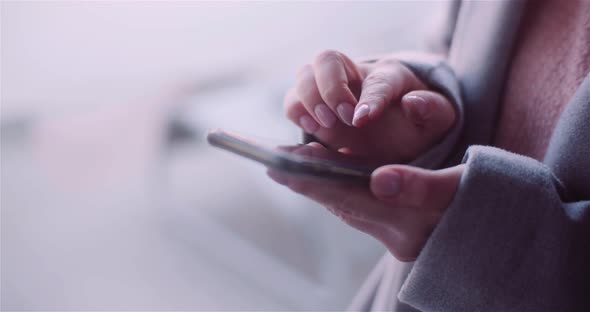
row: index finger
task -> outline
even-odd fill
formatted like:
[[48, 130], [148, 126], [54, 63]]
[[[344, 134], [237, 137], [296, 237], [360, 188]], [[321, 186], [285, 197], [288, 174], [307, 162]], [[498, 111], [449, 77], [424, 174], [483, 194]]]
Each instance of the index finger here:
[[329, 50], [321, 53], [316, 57], [313, 65], [316, 76], [316, 82], [321, 96], [324, 101], [330, 108], [342, 121], [348, 125], [352, 125], [352, 118], [357, 101], [353, 92], [349, 85], [360, 85], [362, 80], [361, 75], [354, 62], [345, 55], [339, 52]]
[[381, 113], [393, 100], [397, 100], [404, 94], [412, 90], [417, 90], [426, 89], [426, 86], [414, 75], [412, 71], [397, 61], [391, 60], [387, 60], [377, 64], [372, 72], [368, 74], [363, 83], [363, 87], [359, 102], [355, 110], [353, 121], [354, 126], [359, 127], [365, 124], [369, 120], [377, 118]]
[[267, 175], [276, 182], [281, 184], [287, 187], [293, 191], [307, 197], [333, 211], [342, 212], [357, 219], [379, 223], [387, 223], [396, 222], [396, 220], [403, 220], [403, 216], [399, 214], [398, 210], [375, 198], [367, 188], [352, 185], [340, 184], [316, 178], [295, 175], [279, 171], [275, 169], [268, 169]]

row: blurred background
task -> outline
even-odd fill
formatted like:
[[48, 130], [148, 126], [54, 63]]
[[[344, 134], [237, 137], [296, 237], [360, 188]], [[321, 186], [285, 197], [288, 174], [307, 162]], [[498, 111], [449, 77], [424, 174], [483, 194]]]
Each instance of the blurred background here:
[[293, 82], [296, 70], [325, 48], [336, 49], [354, 57], [412, 49], [423, 49], [426, 38], [444, 14], [445, 2], [426, 1], [374, 2], [243, 2], [37, 1], [1, 1], [1, 121], [1, 310], [343, 310], [384, 250], [376, 241], [347, 227], [319, 206], [269, 181], [262, 166], [208, 146], [203, 139], [208, 127], [222, 127], [276, 143], [297, 143], [300, 132], [282, 116], [282, 95]]

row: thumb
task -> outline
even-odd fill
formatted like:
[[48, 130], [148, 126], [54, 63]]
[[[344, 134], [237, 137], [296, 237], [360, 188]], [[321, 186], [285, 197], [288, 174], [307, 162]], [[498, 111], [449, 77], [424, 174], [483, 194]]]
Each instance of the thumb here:
[[387, 165], [377, 169], [372, 173], [370, 189], [375, 197], [396, 207], [407, 207], [434, 212], [438, 213], [444, 211], [451, 201], [457, 189], [465, 165], [460, 165], [440, 170], [428, 170], [410, 166], [400, 165]]
[[433, 139], [437, 139], [443, 136], [454, 124], [456, 117], [456, 112], [454, 107], [446, 97], [437, 92], [425, 90], [418, 90], [407, 93], [401, 99], [401, 104], [402, 111], [406, 118], [412, 122], [417, 126], [424, 129], [425, 133]]

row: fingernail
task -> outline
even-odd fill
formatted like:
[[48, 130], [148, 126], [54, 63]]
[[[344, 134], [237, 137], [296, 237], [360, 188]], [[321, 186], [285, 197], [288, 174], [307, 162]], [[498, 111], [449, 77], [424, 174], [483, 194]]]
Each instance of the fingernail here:
[[410, 102], [410, 109], [414, 110], [415, 113], [419, 116], [423, 118], [427, 116], [428, 112], [428, 105], [427, 101], [423, 98], [419, 96], [414, 95], [406, 96], [406, 100]]
[[354, 114], [353, 119], [353, 123], [354, 125], [358, 125], [358, 122], [363, 119], [367, 116], [369, 115], [370, 109], [368, 105], [364, 104], [357, 108], [355, 113]]
[[315, 133], [318, 129], [319, 128], [319, 124], [311, 117], [307, 115], [304, 115], [299, 118], [299, 122], [300, 126], [304, 129], [304, 131], [311, 134]]
[[354, 112], [354, 108], [351, 104], [347, 103], [342, 103], [337, 106], [337, 111], [340, 117], [343, 122], [350, 126], [352, 125], [352, 123]]
[[351, 105], [347, 103], [342, 103], [335, 107], [338, 114], [344, 123], [350, 126], [352, 126], [352, 117], [354, 114], [354, 107]]
[[334, 124], [336, 122], [336, 118], [328, 106], [324, 104], [318, 104], [317, 106], [316, 104], [314, 111], [319, 120], [320, 123], [326, 128], [331, 128]]
[[394, 171], [389, 171], [381, 173], [374, 178], [375, 180], [373, 186], [373, 190], [376, 195], [387, 197], [391, 197], [396, 195], [400, 192], [401, 179], [400, 175]]

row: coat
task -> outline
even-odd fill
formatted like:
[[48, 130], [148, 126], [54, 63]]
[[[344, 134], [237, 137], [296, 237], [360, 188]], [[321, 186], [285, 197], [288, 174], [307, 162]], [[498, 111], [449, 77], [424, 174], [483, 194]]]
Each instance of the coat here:
[[466, 166], [454, 198], [415, 262], [404, 265], [388, 254], [382, 258], [359, 291], [348, 309], [356, 311], [379, 310], [420, 311], [555, 311], [590, 310], [590, 188], [590, 74], [586, 76], [559, 118], [544, 159], [539, 161], [490, 146], [513, 44], [524, 7], [524, 1], [465, 1], [461, 4], [447, 59], [437, 59], [414, 56], [400, 56], [400, 60], [419, 77], [451, 99], [459, 115], [458, 122], [443, 140], [414, 163], [426, 168], [441, 168], [463, 162]]

